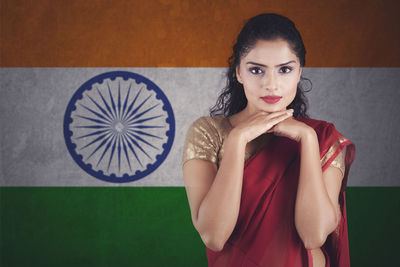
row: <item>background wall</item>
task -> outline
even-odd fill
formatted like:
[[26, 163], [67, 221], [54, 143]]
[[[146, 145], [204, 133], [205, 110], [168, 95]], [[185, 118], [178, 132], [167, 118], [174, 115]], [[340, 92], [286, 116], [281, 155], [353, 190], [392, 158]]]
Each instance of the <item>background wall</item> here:
[[[180, 167], [184, 136], [190, 123], [207, 112], [224, 84], [223, 75], [234, 38], [247, 18], [263, 12], [276, 12], [287, 16], [293, 20], [302, 34], [307, 50], [305, 76], [313, 81], [313, 89], [309, 94], [311, 117], [336, 123], [335, 127], [356, 145], [356, 158], [350, 173], [347, 200], [351, 262], [353, 266], [395, 266], [400, 264], [397, 255], [400, 200], [400, 177], [396, 168], [400, 159], [399, 121], [400, 81], [400, 30], [397, 12], [399, 6], [396, 1], [297, 1], [293, 3], [286, 1], [148, 1], [14, 1], [0, 0], [0, 184], [0, 265], [5, 266], [87, 266], [206, 266], [205, 248], [192, 225]], [[68, 154], [63, 137], [62, 126], [66, 105], [78, 87], [94, 76], [112, 70], [127, 70], [141, 74], [158, 84], [170, 101], [175, 115], [176, 129], [174, 145], [165, 162], [154, 172], [141, 180], [125, 184], [114, 184], [101, 181], [85, 173]]]

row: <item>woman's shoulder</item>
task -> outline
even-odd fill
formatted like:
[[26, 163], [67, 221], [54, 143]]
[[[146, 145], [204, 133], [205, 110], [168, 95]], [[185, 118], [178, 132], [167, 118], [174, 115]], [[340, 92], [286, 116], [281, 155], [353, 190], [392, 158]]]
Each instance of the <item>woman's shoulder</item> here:
[[335, 127], [334, 123], [332, 122], [310, 118], [302, 117], [298, 116], [296, 119], [305, 123], [314, 129], [317, 134], [319, 141], [325, 140], [329, 143], [335, 143], [336, 147], [337, 146], [341, 144], [352, 142]]
[[328, 122], [328, 121], [311, 118], [307, 117], [299, 116], [295, 119], [301, 121], [305, 123], [309, 126], [315, 128], [313, 129], [319, 128], [323, 128], [327, 127], [331, 125], [333, 126], [335, 125], [331, 122]]
[[328, 136], [333, 136], [340, 139], [344, 142], [344, 141], [348, 140], [335, 126], [333, 122], [329, 122], [329, 121], [310, 118], [306, 117], [298, 116], [296, 119], [305, 123], [309, 126], [312, 127], [320, 138], [323, 136], [325, 137]]
[[314, 129], [318, 135], [325, 134], [330, 134], [334, 132], [337, 134], [341, 135], [335, 127], [334, 123], [329, 121], [316, 119], [307, 117], [299, 116], [295, 119], [303, 122]]
[[189, 127], [190, 128], [198, 129], [198, 130], [212, 134], [212, 133], [220, 135], [222, 137], [231, 127], [228, 119], [222, 115], [218, 115], [214, 116], [201, 116], [194, 120]]
[[224, 138], [229, 127], [229, 121], [225, 117], [221, 116], [201, 116], [192, 122], [187, 131], [186, 138], [185, 138], [182, 161], [182, 166], [187, 160], [195, 158], [203, 159], [208, 160], [218, 165], [219, 158], [218, 157], [218, 153], [220, 152], [223, 142]]
[[201, 116], [194, 120], [193, 123], [207, 123], [213, 125], [218, 125], [220, 124], [227, 119], [225, 116], [221, 115], [216, 115], [214, 116]]

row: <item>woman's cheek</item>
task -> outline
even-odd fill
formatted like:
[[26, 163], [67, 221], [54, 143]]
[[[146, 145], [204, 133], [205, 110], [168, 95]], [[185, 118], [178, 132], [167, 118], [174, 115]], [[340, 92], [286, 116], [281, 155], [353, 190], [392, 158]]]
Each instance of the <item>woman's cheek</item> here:
[[287, 78], [285, 82], [287, 89], [287, 90], [291, 92], [293, 90], [297, 90], [297, 82], [298, 84], [296, 77], [294, 77], [294, 75], [292, 76]]
[[256, 91], [259, 86], [260, 80], [255, 77], [247, 77], [246, 82], [247, 80], [247, 89], [252, 91]]

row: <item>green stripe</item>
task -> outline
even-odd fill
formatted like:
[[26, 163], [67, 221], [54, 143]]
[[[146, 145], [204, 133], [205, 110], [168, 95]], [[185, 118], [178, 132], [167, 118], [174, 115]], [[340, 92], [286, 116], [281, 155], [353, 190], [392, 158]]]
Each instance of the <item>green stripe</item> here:
[[[204, 245], [192, 225], [184, 187], [25, 187], [1, 187], [0, 191], [1, 199], [1, 266], [207, 266]], [[349, 187], [347, 193], [350, 248], [352, 266], [394, 266], [398, 251], [399, 227], [400, 194], [400, 187]]]
[[399, 244], [400, 240], [399, 228], [400, 224], [400, 187], [348, 187], [346, 193], [347, 211], [350, 253], [352, 267], [356, 266], [400, 266]]

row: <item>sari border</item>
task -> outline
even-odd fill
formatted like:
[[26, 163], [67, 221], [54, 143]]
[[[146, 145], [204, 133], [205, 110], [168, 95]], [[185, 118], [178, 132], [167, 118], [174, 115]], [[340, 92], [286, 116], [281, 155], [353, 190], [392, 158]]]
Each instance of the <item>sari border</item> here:
[[308, 261], [309, 265], [308, 263], [309, 266], [307, 267], [313, 267], [314, 265], [313, 259], [311, 251], [312, 250], [306, 249], [307, 253]]
[[346, 138], [344, 137], [340, 137], [328, 150], [320, 160], [322, 167], [322, 171], [325, 171], [331, 164], [340, 152], [347, 146], [352, 144], [352, 142]]

